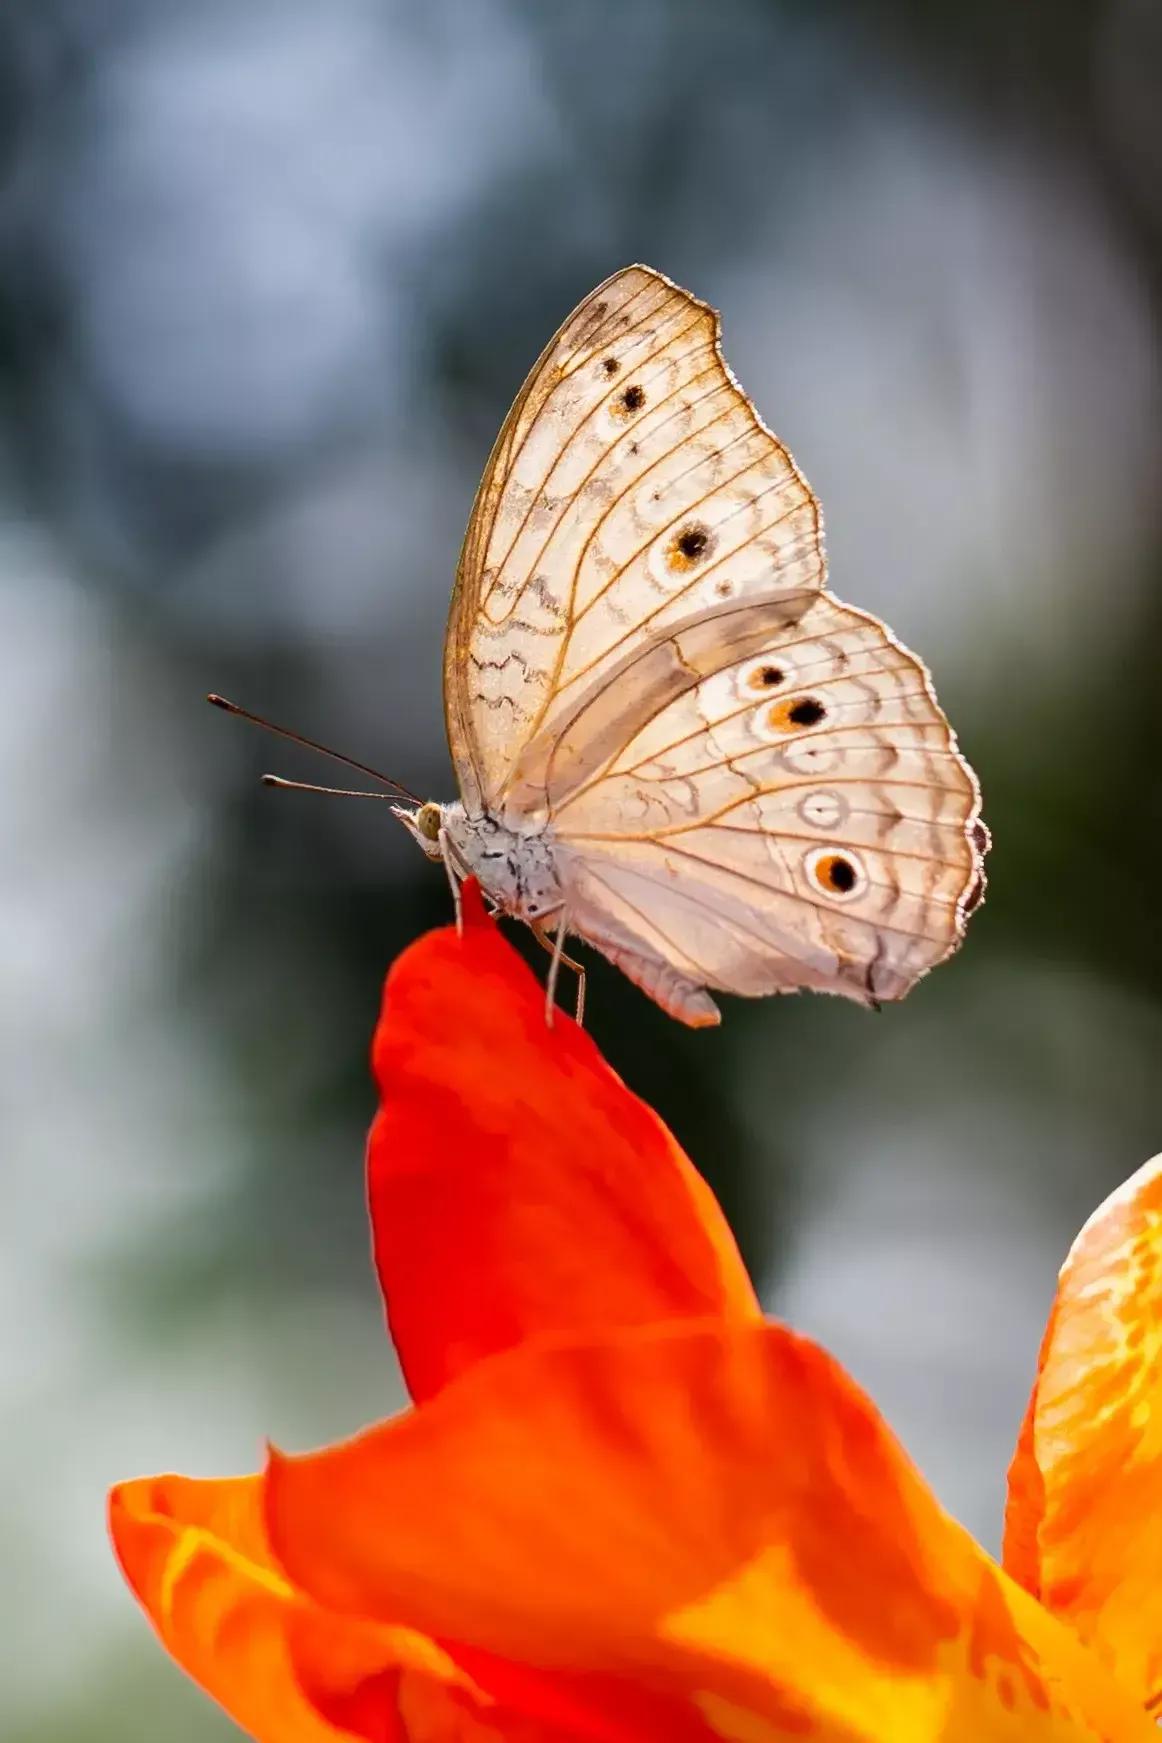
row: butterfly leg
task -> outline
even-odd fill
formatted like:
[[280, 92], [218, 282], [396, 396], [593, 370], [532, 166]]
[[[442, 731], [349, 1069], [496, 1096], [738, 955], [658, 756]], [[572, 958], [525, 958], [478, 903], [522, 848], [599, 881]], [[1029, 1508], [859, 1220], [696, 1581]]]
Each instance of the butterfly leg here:
[[452, 850], [445, 830], [441, 827], [438, 837], [438, 844], [451, 891], [454, 907], [456, 929], [458, 936], [463, 936], [463, 920], [459, 878], [453, 863]]
[[541, 923], [533, 923], [531, 928], [537, 940], [551, 955], [552, 959], [546, 985], [546, 1023], [548, 1027], [553, 1027], [553, 1015], [556, 1003], [556, 989], [560, 966], [564, 965], [574, 970], [577, 976], [577, 993], [575, 1019], [579, 1026], [583, 1024], [586, 984], [586, 972], [584, 966], [566, 954], [563, 948], [568, 929], [562, 913], [551, 942], [547, 926]]

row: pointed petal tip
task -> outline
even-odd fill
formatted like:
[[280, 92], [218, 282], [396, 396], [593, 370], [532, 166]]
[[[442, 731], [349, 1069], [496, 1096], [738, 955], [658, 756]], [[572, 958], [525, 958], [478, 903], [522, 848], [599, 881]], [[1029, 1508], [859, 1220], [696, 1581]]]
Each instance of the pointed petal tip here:
[[464, 880], [460, 888], [460, 898], [462, 919], [465, 929], [473, 929], [493, 926], [495, 924], [485, 907], [482, 888], [477, 878], [469, 877]]
[[462, 936], [449, 927], [426, 935], [406, 949], [391, 971], [372, 1053], [381, 1101], [368, 1146], [368, 1189], [376, 1262], [391, 1331], [413, 1399], [428, 1396], [474, 1359], [534, 1336], [595, 1325], [632, 1324], [716, 1311], [757, 1317], [755, 1294], [720, 1209], [669, 1131], [608, 1066], [594, 1040], [562, 1009], [547, 1024], [544, 986], [484, 909], [478, 886], [465, 884], [468, 900]]

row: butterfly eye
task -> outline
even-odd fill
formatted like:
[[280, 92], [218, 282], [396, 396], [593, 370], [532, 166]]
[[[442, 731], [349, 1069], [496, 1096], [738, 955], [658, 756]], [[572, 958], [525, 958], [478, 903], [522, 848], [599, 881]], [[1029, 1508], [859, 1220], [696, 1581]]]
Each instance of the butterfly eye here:
[[440, 808], [438, 804], [430, 802], [424, 804], [415, 812], [413, 820], [418, 833], [426, 839], [433, 842], [438, 840], [442, 824]]
[[780, 733], [787, 733], [816, 726], [826, 718], [826, 710], [823, 704], [814, 697], [786, 698], [774, 705], [765, 713], [765, 720], [768, 727]]
[[866, 885], [866, 874], [854, 855], [822, 849], [813, 851], [807, 858], [807, 871], [812, 882], [827, 895], [842, 900], [860, 894]]

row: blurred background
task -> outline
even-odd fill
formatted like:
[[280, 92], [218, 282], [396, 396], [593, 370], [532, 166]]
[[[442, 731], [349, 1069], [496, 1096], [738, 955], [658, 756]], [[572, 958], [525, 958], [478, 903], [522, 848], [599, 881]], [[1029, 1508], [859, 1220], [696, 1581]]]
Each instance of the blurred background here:
[[585, 0], [7, 0], [0, 14], [0, 522], [3, 997], [0, 1348], [0, 1727], [9, 1743], [222, 1743], [233, 1730], [163, 1659], [117, 1578], [103, 1535], [103, 1489], [112, 1478], [168, 1468], [207, 1474], [254, 1467], [263, 1434], [299, 1448], [345, 1435], [400, 1399], [368, 1264], [360, 1167], [372, 1099], [365, 1061], [384, 968], [405, 941], [449, 915], [444, 881], [380, 808], [263, 791], [261, 769], [327, 781], [333, 770], [205, 708], [212, 687], [377, 764], [426, 795], [452, 797], [439, 697], [442, 630], [463, 525], [493, 436], [528, 367], [574, 302], [620, 264], [648, 260], [723, 309], [727, 357], [824, 500], [835, 590], [881, 613], [926, 659], [982, 783], [995, 842], [988, 900], [961, 955], [882, 1017], [820, 998], [731, 1006], [721, 1032], [685, 1033], [600, 965], [590, 979], [590, 1025], [620, 1071], [666, 1115], [721, 1194], [769, 1305], [826, 1341], [870, 1388], [949, 1506], [995, 1548], [1005, 1474], [1058, 1262], [1086, 1214], [1162, 1142], [1162, 878], [1158, 298], [1162, 265], [1162, 15], [1152, 0], [863, 0]]

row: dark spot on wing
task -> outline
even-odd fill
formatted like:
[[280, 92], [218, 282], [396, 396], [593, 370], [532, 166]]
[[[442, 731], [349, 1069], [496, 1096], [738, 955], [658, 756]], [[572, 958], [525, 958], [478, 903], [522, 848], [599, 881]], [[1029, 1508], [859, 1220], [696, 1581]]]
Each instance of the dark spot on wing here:
[[760, 691], [775, 688], [783, 682], [784, 676], [783, 670], [774, 664], [766, 664], [752, 672], [747, 680], [750, 687]]
[[857, 864], [844, 853], [827, 853], [816, 856], [811, 865], [811, 875], [819, 888], [828, 893], [844, 896], [853, 892], [859, 882], [860, 874]]
[[850, 862], [836, 855], [827, 864], [826, 878], [833, 889], [845, 893], [853, 889], [856, 881], [856, 873]]
[[765, 722], [768, 728], [784, 733], [797, 731], [816, 725], [826, 717], [826, 710], [823, 704], [813, 697], [797, 697], [789, 696], [771, 705], [765, 711]]
[[[688, 523], [677, 531], [671, 538], [665, 550], [665, 561], [668, 568], [675, 573], [687, 571], [712, 554], [715, 542], [711, 530], [701, 523]], [[658, 499], [659, 492], [654, 492], [654, 499]]]

